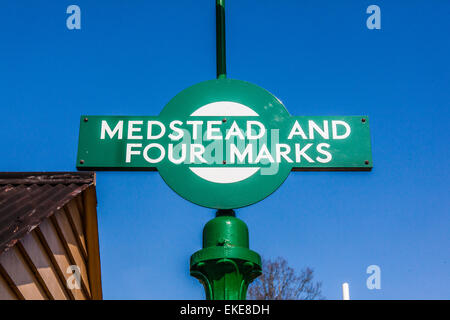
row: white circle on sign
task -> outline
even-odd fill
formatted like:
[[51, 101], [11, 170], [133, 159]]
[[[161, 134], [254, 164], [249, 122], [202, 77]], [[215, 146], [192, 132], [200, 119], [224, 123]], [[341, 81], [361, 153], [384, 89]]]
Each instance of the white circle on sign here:
[[[190, 170], [199, 177], [210, 182], [223, 184], [239, 182], [249, 178], [257, 172], [260, 168], [256, 167], [189, 167]], [[239, 103], [228, 101], [220, 101], [208, 104], [201, 107], [191, 114], [190, 116], [204, 117], [217, 116], [223, 117], [228, 116], [238, 117], [239, 116], [258, 116], [260, 115], [247, 106]]]

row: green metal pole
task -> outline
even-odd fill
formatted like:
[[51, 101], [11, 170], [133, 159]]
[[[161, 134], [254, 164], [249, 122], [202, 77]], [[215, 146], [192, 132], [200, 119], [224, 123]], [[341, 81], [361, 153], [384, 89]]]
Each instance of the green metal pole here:
[[[234, 210], [218, 210], [215, 218], [208, 222], [203, 229], [203, 249], [193, 254], [190, 260], [190, 274], [195, 277], [203, 284], [207, 300], [245, 300], [249, 284], [261, 274], [261, 259], [259, 254], [249, 249], [249, 238], [248, 229], [245, 223], [236, 217]], [[226, 79], [226, 57], [225, 34], [225, 0], [216, 0], [216, 31], [217, 79]]]
[[203, 232], [203, 249], [193, 254], [190, 261], [190, 274], [195, 277], [203, 284], [205, 291], [207, 300], [245, 300], [248, 286], [253, 280], [261, 274], [261, 258], [257, 253], [249, 249], [249, 240], [248, 229], [245, 223], [241, 220], [236, 218], [233, 210], [218, 210], [215, 218], [208, 222], [205, 226]]
[[218, 79], [226, 78], [226, 53], [225, 30], [225, 0], [216, 0], [216, 42], [217, 76]]

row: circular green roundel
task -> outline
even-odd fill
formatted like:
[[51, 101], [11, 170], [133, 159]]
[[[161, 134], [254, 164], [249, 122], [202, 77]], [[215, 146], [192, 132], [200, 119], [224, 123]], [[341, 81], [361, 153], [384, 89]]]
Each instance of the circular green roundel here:
[[[274, 149], [279, 140], [279, 132], [289, 115], [282, 103], [268, 91], [248, 82], [228, 79], [219, 79], [200, 83], [181, 92], [166, 105], [158, 117], [164, 122], [172, 123], [171, 149], [172, 161], [164, 161], [158, 168], [159, 173], [167, 184], [183, 198], [201, 206], [218, 209], [233, 209], [253, 204], [267, 197], [282, 184], [289, 174], [292, 166], [282, 161], [273, 161], [270, 150]], [[185, 154], [185, 161], [177, 163], [176, 159]]]

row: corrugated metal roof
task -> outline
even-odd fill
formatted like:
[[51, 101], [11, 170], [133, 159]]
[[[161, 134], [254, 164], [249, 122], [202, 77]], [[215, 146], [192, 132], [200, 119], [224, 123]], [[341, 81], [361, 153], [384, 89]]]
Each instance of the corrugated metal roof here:
[[44, 219], [49, 217], [88, 187], [95, 184], [95, 172], [21, 172], [19, 173], [0, 173], [0, 254], [7, 249], [15, 245], [15, 243], [40, 224]]

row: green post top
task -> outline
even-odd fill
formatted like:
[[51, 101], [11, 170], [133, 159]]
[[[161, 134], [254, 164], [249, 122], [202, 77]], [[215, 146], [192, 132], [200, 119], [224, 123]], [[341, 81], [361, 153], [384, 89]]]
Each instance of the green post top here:
[[219, 210], [215, 218], [206, 224], [203, 231], [203, 249], [191, 255], [190, 270], [191, 275], [197, 278], [204, 285], [206, 296], [207, 300], [245, 300], [248, 286], [255, 278], [261, 274], [261, 258], [257, 253], [249, 249], [249, 242], [248, 229], [245, 223], [241, 220], [236, 218], [233, 210]]
[[249, 242], [248, 229], [245, 223], [241, 220], [236, 218], [233, 210], [219, 210], [216, 215], [216, 218], [208, 222], [205, 226], [203, 232], [203, 248], [218, 246], [217, 245], [223, 246], [238, 247], [249, 248]]

